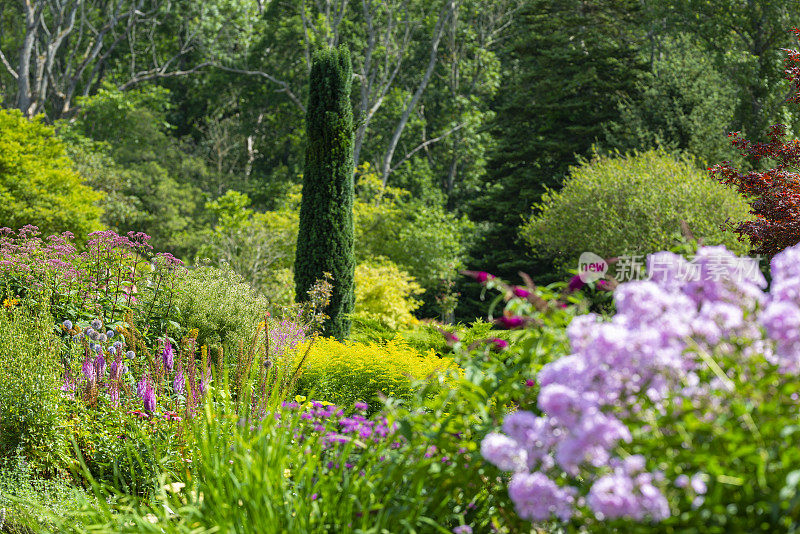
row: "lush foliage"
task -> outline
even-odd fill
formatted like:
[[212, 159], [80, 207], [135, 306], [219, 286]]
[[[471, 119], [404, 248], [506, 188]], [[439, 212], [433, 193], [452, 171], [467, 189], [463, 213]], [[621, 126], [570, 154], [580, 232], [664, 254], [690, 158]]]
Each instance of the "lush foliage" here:
[[49, 234], [71, 230], [82, 235], [99, 227], [99, 218], [102, 212], [98, 205], [102, 196], [84, 184], [82, 178], [75, 172], [72, 161], [68, 157], [64, 144], [57, 138], [52, 127], [45, 125], [40, 119], [28, 120], [18, 111], [0, 109], [0, 219], [2, 225], [15, 228], [34, 222]]
[[10, 459], [18, 455], [24, 458], [33, 471], [52, 475], [67, 464], [68, 446], [64, 430], [65, 405], [59, 391], [60, 383], [60, 339], [53, 334], [51, 318], [13, 304], [8, 298], [0, 309], [0, 382], [3, 386], [0, 390], [0, 457]]
[[676, 159], [658, 150], [622, 157], [598, 157], [573, 169], [562, 190], [547, 192], [539, 206], [540, 212], [523, 227], [522, 233], [538, 253], [554, 256], [560, 265], [574, 268], [581, 253], [588, 251], [607, 258], [629, 255], [641, 255], [669, 248], [680, 234], [682, 221], [686, 222], [693, 233], [707, 244], [725, 244], [738, 251], [745, 248], [723, 226], [729, 218], [742, 217], [748, 209], [744, 200], [721, 187], [694, 166], [691, 160]]
[[324, 273], [329, 273], [333, 280], [333, 291], [327, 312], [330, 318], [326, 323], [325, 332], [340, 339], [345, 338], [350, 332], [350, 315], [354, 305], [353, 282], [355, 263], [353, 213], [354, 190], [353, 179], [353, 115], [350, 99], [352, 80], [352, 68], [350, 54], [344, 46], [339, 49], [320, 50], [315, 54], [310, 77], [310, 89], [306, 122], [307, 132], [306, 159], [295, 265], [296, 300], [300, 302], [307, 300], [306, 292], [316, 280], [323, 278]]
[[249, 343], [257, 325], [270, 312], [270, 303], [230, 268], [225, 266], [221, 268], [201, 266], [189, 271], [177, 281], [174, 305], [182, 328], [196, 331], [197, 342], [201, 345], [220, 344], [235, 347], [241, 342]]
[[105, 86], [94, 95], [79, 99], [82, 108], [74, 121], [59, 123], [59, 133], [66, 143], [79, 171], [93, 188], [104, 193], [102, 222], [108, 227], [120, 233], [144, 232], [151, 236], [154, 247], [189, 259], [199, 244], [198, 230], [204, 226], [202, 186], [212, 182], [211, 172], [201, 159], [187, 154], [178, 141], [169, 135], [171, 128], [166, 118], [171, 106], [168, 98], [169, 92], [161, 88], [146, 88], [124, 92]]
[[385, 343], [363, 343], [341, 342], [328, 338], [320, 338], [300, 346], [294, 363], [299, 365], [298, 386], [302, 392], [346, 406], [358, 401], [373, 403], [382, 395], [409, 400], [419, 380], [432, 379], [437, 383], [436, 375], [452, 366], [452, 359], [438, 357], [431, 349], [421, 354], [400, 339], [391, 340]]
[[393, 263], [387, 260], [379, 258], [358, 265], [355, 270], [355, 308], [354, 317], [381, 322], [390, 328], [396, 328], [409, 325], [417, 321], [412, 314], [421, 304], [415, 297], [424, 291], [409, 274], [401, 270]]
[[[741, 239], [749, 241], [755, 254], [773, 255], [788, 247], [800, 242], [800, 191], [795, 168], [798, 155], [798, 140], [787, 140], [787, 127], [781, 123], [770, 128], [765, 143], [749, 141], [738, 132], [733, 134], [733, 146], [740, 150], [743, 156], [758, 165], [772, 161], [776, 167], [763, 170], [738, 170], [729, 162], [723, 162], [710, 169], [712, 175], [722, 183], [733, 187], [750, 202], [750, 214], [756, 218], [748, 221], [739, 221], [734, 228]], [[800, 51], [789, 49], [785, 69], [786, 78], [792, 83], [791, 103], [800, 103]], [[794, 32], [800, 37], [800, 29]]]

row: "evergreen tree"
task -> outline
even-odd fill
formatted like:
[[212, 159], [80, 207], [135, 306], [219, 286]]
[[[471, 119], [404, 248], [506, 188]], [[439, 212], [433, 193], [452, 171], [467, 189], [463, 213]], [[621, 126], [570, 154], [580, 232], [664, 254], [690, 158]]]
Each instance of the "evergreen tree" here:
[[354, 230], [353, 219], [354, 173], [353, 150], [353, 116], [350, 98], [352, 79], [351, 56], [345, 47], [337, 49], [324, 49], [315, 53], [311, 69], [306, 121], [307, 138], [300, 219], [295, 266], [296, 298], [299, 303], [308, 299], [307, 291], [326, 272], [332, 274], [334, 287], [329, 306], [326, 311], [330, 318], [325, 323], [324, 334], [341, 339], [349, 336], [351, 314], [354, 304]]
[[[471, 212], [472, 220], [488, 222], [488, 230], [472, 251], [471, 267], [507, 278], [516, 278], [519, 270], [535, 276], [550, 271], [548, 259], [536, 258], [518, 236], [518, 228], [547, 187], [557, 188], [570, 165], [576, 163], [576, 156], [587, 155], [593, 144], [604, 137], [604, 125], [618, 117], [618, 99], [635, 91], [635, 83], [644, 68], [637, 50], [638, 19], [640, 12], [636, 0], [530, 0], [517, 21], [517, 30], [501, 58], [504, 62], [507, 79], [496, 106], [497, 116], [494, 127], [497, 145], [488, 166], [484, 194], [475, 200]], [[461, 288], [463, 296], [460, 316], [481, 315], [474, 299], [477, 293], [466, 286]]]

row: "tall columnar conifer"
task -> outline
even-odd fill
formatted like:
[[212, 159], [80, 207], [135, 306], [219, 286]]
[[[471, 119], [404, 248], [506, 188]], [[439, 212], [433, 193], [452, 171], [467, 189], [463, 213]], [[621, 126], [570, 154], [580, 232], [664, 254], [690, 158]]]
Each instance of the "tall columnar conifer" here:
[[352, 69], [349, 51], [343, 47], [337, 49], [324, 49], [315, 53], [312, 63], [306, 121], [307, 136], [301, 209], [295, 266], [296, 298], [299, 303], [308, 300], [307, 290], [327, 272], [332, 274], [334, 289], [326, 312], [329, 317], [324, 326], [324, 334], [341, 339], [349, 336], [350, 326], [349, 316], [354, 306], [354, 229], [353, 221], [354, 174], [353, 148], [353, 115], [350, 99], [352, 79]]

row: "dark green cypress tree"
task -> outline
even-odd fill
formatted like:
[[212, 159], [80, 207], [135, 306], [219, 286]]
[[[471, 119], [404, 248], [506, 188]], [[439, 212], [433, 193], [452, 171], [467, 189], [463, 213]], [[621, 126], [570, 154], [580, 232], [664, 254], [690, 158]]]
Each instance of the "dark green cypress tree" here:
[[329, 317], [324, 326], [324, 334], [342, 339], [350, 334], [350, 317], [354, 304], [354, 234], [353, 211], [354, 184], [353, 137], [353, 114], [350, 99], [352, 79], [352, 69], [349, 51], [344, 46], [337, 49], [324, 49], [315, 53], [311, 69], [306, 122], [307, 135], [304, 174], [295, 267], [296, 298], [299, 303], [308, 300], [307, 290], [328, 271], [333, 277], [333, 294], [326, 312]]

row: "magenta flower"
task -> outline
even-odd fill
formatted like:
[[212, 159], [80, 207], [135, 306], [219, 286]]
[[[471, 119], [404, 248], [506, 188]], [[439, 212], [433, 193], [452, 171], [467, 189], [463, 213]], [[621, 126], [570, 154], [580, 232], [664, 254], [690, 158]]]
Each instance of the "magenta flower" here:
[[567, 290], [568, 292], [572, 292], [577, 291], [581, 289], [585, 286], [585, 282], [577, 275], [573, 276], [569, 282]]
[[498, 350], [502, 350], [508, 347], [510, 345], [507, 341], [500, 338], [493, 338], [488, 341], [491, 343], [493, 349]]
[[181, 395], [185, 393], [185, 378], [182, 369], [179, 369], [173, 381], [173, 388], [175, 392]]
[[151, 412], [155, 411], [156, 403], [156, 397], [152, 385], [148, 382], [145, 388], [144, 395], [143, 394], [144, 407], [146, 411]]
[[513, 293], [515, 297], [525, 298], [529, 296], [531, 292], [527, 289], [519, 286], [515, 286], [513, 289]]
[[83, 374], [89, 384], [93, 384], [96, 380], [96, 369], [94, 363], [88, 358], [83, 362], [82, 369]]
[[496, 323], [508, 329], [518, 328], [523, 326], [525, 323], [525, 319], [520, 316], [504, 316], [496, 319]]
[[461, 272], [462, 273], [475, 279], [482, 284], [494, 278], [494, 276], [484, 271], [474, 271], [466, 270]]
[[162, 354], [162, 356], [165, 368], [169, 371], [172, 371], [174, 367], [174, 355], [172, 346], [170, 340], [165, 336], [165, 342]]

